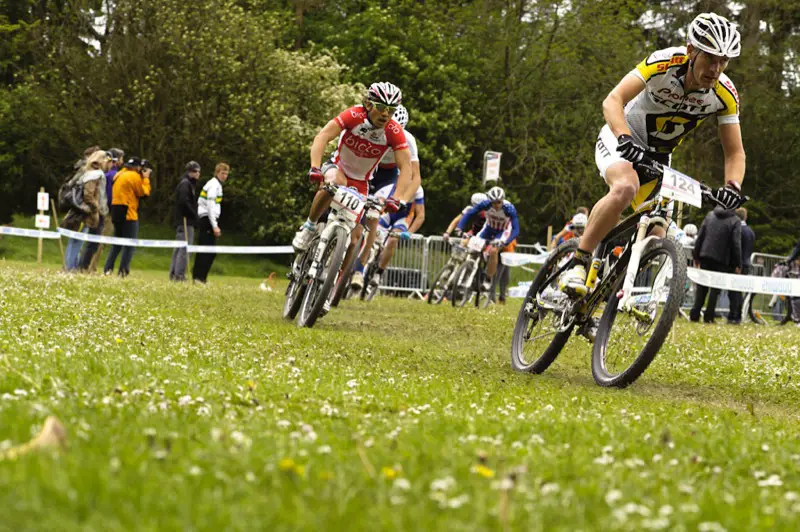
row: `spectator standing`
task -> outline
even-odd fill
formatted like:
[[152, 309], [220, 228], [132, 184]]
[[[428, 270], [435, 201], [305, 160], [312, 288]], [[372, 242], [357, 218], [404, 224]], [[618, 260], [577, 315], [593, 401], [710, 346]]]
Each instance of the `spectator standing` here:
[[[77, 179], [83, 186], [83, 202], [80, 209], [70, 209], [63, 220], [62, 227], [75, 231], [80, 230], [82, 224], [84, 233], [95, 230], [106, 209], [104, 200], [105, 180], [104, 172], [110, 167], [110, 159], [105, 151], [98, 150], [91, 153], [87, 158], [83, 167], [79, 170], [80, 175]], [[65, 270], [70, 271], [78, 270], [79, 265], [79, 256], [83, 241], [73, 238], [69, 238], [65, 254]]]
[[[729, 273], [740, 273], [742, 264], [741, 225], [739, 218], [732, 211], [717, 207], [706, 216], [699, 230], [693, 251], [694, 266], [705, 270]], [[713, 323], [714, 319], [719, 289], [711, 288], [698, 284], [694, 305], [690, 313], [690, 320], [694, 322], [699, 321], [702, 307], [708, 293], [708, 303], [704, 315], [704, 323]]]
[[[195, 186], [202, 170], [198, 162], [191, 161], [186, 165], [185, 172], [175, 190], [175, 200], [174, 223], [176, 230], [176, 240], [180, 241], [193, 242], [194, 232], [194, 227], [197, 222], [197, 200]], [[185, 281], [188, 261], [188, 250], [184, 248], [176, 248], [173, 253], [170, 271], [170, 281]]]
[[[741, 273], [745, 275], [750, 275], [752, 267], [750, 258], [753, 252], [755, 236], [754, 231], [746, 224], [747, 216], [747, 210], [740, 206], [735, 212], [741, 222], [741, 238], [742, 264]], [[739, 292], [729, 292], [731, 310], [728, 317], [728, 323], [733, 324], [740, 324], [742, 318], [743, 294]]]
[[[99, 209], [101, 214], [97, 228], [89, 228], [88, 234], [109, 236], [113, 234], [113, 225], [108, 215], [112, 204], [112, 195], [113, 179], [124, 161], [124, 152], [117, 148], [112, 148], [106, 152], [110, 160], [110, 166], [105, 173], [104, 180], [104, 188], [101, 192]], [[94, 271], [100, 254], [102, 250], [102, 245], [92, 242], [85, 242], [84, 249], [80, 261], [79, 266], [81, 270], [89, 272]]]
[[[134, 238], [138, 237], [139, 220], [138, 216], [139, 198], [150, 195], [151, 189], [150, 177], [151, 168], [149, 163], [136, 157], [131, 157], [125, 162], [123, 170], [118, 173], [114, 180], [111, 216], [114, 227], [114, 236], [124, 238]], [[130, 273], [130, 264], [135, 248], [131, 246], [122, 246], [114, 244], [105, 263], [104, 273], [109, 276], [113, 271], [117, 257], [122, 252], [119, 269], [119, 276], [124, 277]]]
[[[198, 245], [208, 245], [212, 246], [216, 244], [216, 239], [222, 235], [218, 224], [218, 220], [221, 214], [221, 206], [223, 195], [222, 184], [227, 180], [230, 168], [228, 164], [221, 162], [215, 166], [215, 175], [204, 185], [198, 200], [198, 225], [197, 229], [198, 237]], [[208, 273], [216, 257], [216, 253], [197, 253], [194, 262], [192, 276], [194, 281], [206, 283]]]

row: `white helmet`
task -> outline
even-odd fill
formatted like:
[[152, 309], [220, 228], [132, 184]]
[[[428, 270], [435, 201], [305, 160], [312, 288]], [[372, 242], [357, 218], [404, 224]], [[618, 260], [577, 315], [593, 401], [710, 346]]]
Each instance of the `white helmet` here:
[[372, 102], [385, 104], [386, 105], [396, 106], [400, 104], [402, 100], [402, 95], [400, 89], [396, 86], [387, 82], [377, 82], [370, 85], [367, 92], [367, 99]]
[[578, 213], [573, 216], [572, 225], [577, 228], [585, 228], [588, 221], [588, 217], [582, 213]]
[[474, 206], [488, 199], [487, 195], [483, 193], [474, 193], [471, 197], [471, 204]]
[[701, 13], [691, 23], [688, 30], [688, 41], [695, 47], [712, 55], [730, 58], [739, 57], [741, 49], [741, 37], [736, 25], [725, 18], [714, 13]]
[[692, 237], [696, 236], [698, 232], [698, 228], [695, 224], [689, 223], [684, 226], [683, 230], [686, 235]]
[[498, 201], [502, 201], [505, 196], [504, 190], [500, 187], [496, 186], [490, 189], [487, 193], [487, 197], [493, 202]]
[[392, 117], [396, 121], [401, 125], [401, 127], [405, 129], [409, 120], [409, 114], [406, 108], [402, 105], [398, 105]]

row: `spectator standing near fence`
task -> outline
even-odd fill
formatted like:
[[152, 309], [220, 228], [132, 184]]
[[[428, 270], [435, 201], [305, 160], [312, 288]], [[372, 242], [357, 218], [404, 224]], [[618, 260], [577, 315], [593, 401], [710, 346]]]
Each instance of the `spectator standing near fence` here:
[[[112, 148], [106, 152], [110, 161], [104, 175], [104, 187], [100, 192], [100, 202], [99, 209], [101, 215], [97, 227], [93, 228], [89, 227], [88, 233], [94, 235], [104, 235], [109, 236], [113, 234], [113, 226], [109, 216], [111, 205], [111, 197], [114, 177], [119, 170], [124, 160], [124, 152], [116, 148]], [[94, 242], [85, 242], [79, 265], [79, 267], [82, 271], [91, 272], [96, 269], [96, 265], [103, 246]]]
[[[176, 240], [192, 243], [194, 236], [194, 227], [197, 222], [197, 199], [195, 187], [201, 172], [201, 166], [195, 161], [191, 161], [186, 165], [185, 172], [175, 190], [174, 223], [176, 230]], [[170, 271], [170, 281], [185, 281], [188, 262], [188, 252], [186, 248], [176, 248], [173, 253]]]
[[[700, 228], [693, 250], [694, 266], [705, 270], [728, 273], [740, 273], [742, 264], [741, 229], [741, 222], [733, 211], [718, 207], [706, 216]], [[711, 288], [698, 284], [694, 305], [690, 314], [690, 320], [696, 323], [699, 319], [703, 304], [708, 293], [708, 303], [704, 315], [704, 323], [713, 323], [714, 319], [719, 289]], [[735, 299], [734, 292], [730, 298]]]
[[[137, 157], [131, 157], [125, 162], [123, 170], [116, 175], [114, 180], [111, 216], [114, 227], [114, 236], [133, 239], [138, 237], [139, 221], [138, 213], [139, 207], [139, 198], [149, 196], [151, 189], [150, 177], [151, 173], [151, 168], [148, 162], [141, 160]], [[118, 273], [120, 277], [126, 277], [130, 272], [130, 265], [135, 248], [134, 246], [127, 246], [113, 245], [106, 261], [104, 271], [105, 275], [110, 275], [113, 271], [117, 257], [122, 252]]]
[[[741, 236], [742, 266], [741, 273], [745, 275], [750, 275], [752, 269], [751, 258], [754, 248], [755, 233], [746, 223], [747, 217], [747, 210], [742, 207], [734, 211], [741, 222]], [[728, 323], [733, 324], [740, 324], [742, 317], [743, 294], [739, 292], [729, 292], [729, 296], [731, 308], [728, 318]]]
[[[198, 237], [198, 245], [205, 245], [212, 246], [216, 244], [216, 239], [222, 235], [218, 222], [221, 212], [221, 206], [223, 195], [222, 185], [227, 180], [230, 168], [228, 164], [221, 162], [215, 166], [215, 175], [204, 186], [198, 199], [198, 225], [197, 229]], [[197, 253], [195, 259], [192, 273], [193, 281], [206, 283], [207, 277], [216, 256], [216, 253]]]
[[[107, 206], [105, 202], [105, 177], [104, 173], [110, 166], [110, 158], [104, 150], [98, 150], [91, 153], [87, 158], [83, 166], [79, 171], [78, 182], [82, 184], [82, 203], [79, 209], [71, 208], [63, 220], [62, 227], [75, 231], [82, 229], [85, 234], [91, 230], [96, 230], [102, 218], [107, 213]], [[80, 251], [83, 244], [82, 240], [70, 238], [68, 242], [65, 254], [65, 270], [70, 271], [78, 270], [79, 265]]]

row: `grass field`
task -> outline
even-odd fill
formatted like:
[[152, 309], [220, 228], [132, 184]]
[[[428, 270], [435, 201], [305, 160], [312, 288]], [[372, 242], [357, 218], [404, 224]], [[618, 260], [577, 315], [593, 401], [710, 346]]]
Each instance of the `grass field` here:
[[0, 264], [0, 449], [30, 440], [50, 413], [61, 418], [69, 433], [69, 450], [0, 461], [0, 530], [511, 530], [797, 530], [800, 525], [800, 427], [798, 423], [800, 332], [797, 328], [704, 326], [678, 322], [666, 347], [637, 384], [624, 391], [600, 389], [591, 380], [588, 344], [575, 338], [545, 376], [521, 375], [510, 371], [509, 344], [518, 302], [481, 311], [382, 297], [370, 304], [346, 302], [309, 331], [281, 320], [282, 293], [259, 291], [257, 279], [218, 277], [206, 287], [168, 284], [160, 271], [125, 279], [66, 275], [9, 261]]

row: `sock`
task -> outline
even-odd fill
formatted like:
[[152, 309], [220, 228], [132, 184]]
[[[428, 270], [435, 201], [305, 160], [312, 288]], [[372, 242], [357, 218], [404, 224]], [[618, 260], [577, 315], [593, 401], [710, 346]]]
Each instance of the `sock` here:
[[379, 267], [376, 270], [376, 274], [379, 278], [381, 276], [384, 271], [384, 269]]
[[308, 218], [302, 227], [313, 230], [316, 228], [316, 223], [310, 220], [310, 218]]
[[363, 273], [364, 269], [364, 265], [361, 262], [359, 258], [357, 258], [355, 262], [354, 269], [354, 271], [358, 272]]

